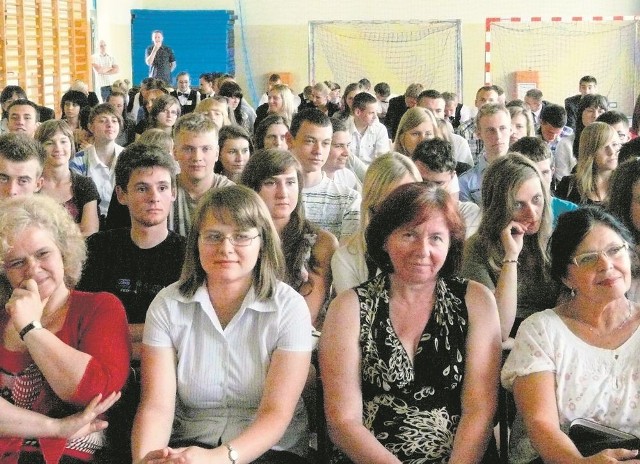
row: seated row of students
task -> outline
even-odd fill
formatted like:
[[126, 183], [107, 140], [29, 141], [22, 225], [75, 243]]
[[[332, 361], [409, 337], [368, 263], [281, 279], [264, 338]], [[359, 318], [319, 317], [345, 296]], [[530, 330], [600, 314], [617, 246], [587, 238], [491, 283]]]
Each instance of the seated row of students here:
[[[312, 112], [301, 113], [296, 121], [292, 125], [292, 131], [289, 137], [293, 154], [298, 158], [302, 166], [302, 174], [300, 177], [304, 179], [308, 178], [312, 181], [318, 179], [318, 171], [317, 166], [322, 164], [328, 155], [333, 136], [330, 121], [322, 117], [316, 112]], [[517, 252], [518, 241], [523, 239], [527, 232], [537, 233], [534, 230], [536, 226], [536, 208], [533, 206], [539, 206], [540, 197], [537, 185], [535, 189], [535, 195], [518, 201], [524, 203], [523, 207], [526, 211], [525, 214], [532, 214], [533, 220], [524, 223], [528, 226], [520, 230], [513, 234], [511, 239], [515, 244], [515, 249]], [[177, 131], [176, 146], [182, 147], [175, 152], [179, 162], [180, 160], [178, 153], [182, 150], [189, 152], [197, 152], [194, 156], [190, 158], [185, 155], [184, 160], [196, 161], [186, 167], [194, 173], [203, 172], [206, 176], [209, 170], [213, 171], [213, 168], [207, 169], [199, 164], [199, 157], [197, 154], [200, 150], [205, 151], [213, 147], [209, 145], [200, 146], [193, 143], [193, 139], [185, 144], [181, 144], [177, 141], [180, 136], [180, 131]], [[225, 247], [230, 246], [225, 243], [229, 237], [229, 241], [238, 239], [238, 236], [232, 234], [231, 236], [223, 236], [221, 240], [218, 244]], [[307, 279], [302, 279], [304, 284], [311, 287], [311, 291], [315, 284], [313, 280], [309, 281], [309, 276], [307, 273]], [[501, 320], [504, 319], [508, 322], [509, 315], [504, 315], [498, 304]], [[544, 185], [540, 177], [538, 180], [539, 188], [544, 192]], [[513, 264], [513, 258], [510, 258], [502, 264], [507, 266]], [[511, 192], [514, 196], [518, 195], [523, 185], [518, 185], [518, 192]], [[195, 129], [187, 132], [192, 132], [196, 139], [199, 133]], [[316, 258], [318, 254], [314, 255], [311, 249], [309, 259]], [[191, 450], [190, 453], [197, 453], [197, 451]], [[253, 159], [258, 160], [261, 159], [257, 156]], [[168, 453], [170, 451], [166, 450], [162, 452]], [[264, 184], [260, 190], [264, 190]], [[330, 206], [327, 210], [333, 210]], [[317, 199], [319, 196], [311, 197]], [[326, 264], [327, 260], [325, 257], [324, 261]], [[515, 218], [508, 218], [511, 221]], [[534, 167], [533, 172], [537, 172]], [[185, 121], [190, 120], [186, 117]], [[225, 451], [219, 450], [218, 453]], [[181, 164], [181, 170], [184, 165]], [[248, 173], [253, 170], [247, 170]], [[512, 244], [508, 241], [510, 247]], [[216, 147], [217, 143], [212, 146]], [[534, 205], [537, 200], [538, 204]], [[250, 446], [248, 451], [251, 452]], [[503, 329], [503, 337], [504, 335], [504, 327]], [[500, 164], [495, 165], [500, 167]], [[322, 179], [322, 174], [319, 179]], [[304, 288], [301, 285], [300, 289]], [[323, 300], [326, 300], [326, 295]], [[326, 253], [329, 255], [333, 253]], [[504, 159], [510, 159], [509, 157]]]

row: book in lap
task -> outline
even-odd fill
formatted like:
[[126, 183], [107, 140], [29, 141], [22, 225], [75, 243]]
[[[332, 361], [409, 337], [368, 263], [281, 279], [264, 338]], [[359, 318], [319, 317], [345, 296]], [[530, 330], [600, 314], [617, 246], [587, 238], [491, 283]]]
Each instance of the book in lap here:
[[585, 419], [575, 419], [570, 425], [569, 432], [569, 436], [583, 456], [591, 456], [603, 450], [621, 448], [632, 450], [640, 449], [640, 439], [634, 435]]

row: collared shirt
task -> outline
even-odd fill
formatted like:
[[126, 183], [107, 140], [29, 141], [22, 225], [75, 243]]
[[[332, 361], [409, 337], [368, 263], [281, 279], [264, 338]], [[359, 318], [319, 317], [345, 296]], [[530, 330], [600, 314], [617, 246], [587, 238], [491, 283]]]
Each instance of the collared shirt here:
[[114, 157], [109, 167], [99, 159], [96, 151], [95, 146], [91, 145], [76, 154], [70, 161], [69, 166], [71, 170], [77, 173], [91, 178], [95, 183], [100, 196], [99, 207], [99, 215], [106, 216], [112, 196], [115, 185], [115, 167], [117, 159], [125, 147], [115, 144], [114, 153]]
[[[171, 348], [175, 354], [177, 391], [175, 418], [171, 440], [193, 440], [216, 446], [237, 437], [254, 419], [263, 394], [271, 357], [276, 350], [311, 352], [312, 343], [310, 315], [303, 297], [286, 284], [278, 281], [273, 297], [265, 301], [257, 301], [254, 288], [249, 290], [238, 311], [223, 329], [204, 285], [191, 297], [186, 297], [179, 292], [179, 281], [160, 291], [149, 307], [144, 328], [143, 343], [149, 346]], [[292, 451], [300, 440], [300, 431], [295, 423], [297, 415], [278, 446]]]
[[[176, 61], [173, 50], [163, 44], [157, 51], [153, 62], [149, 67], [149, 77], [154, 77], [162, 80], [167, 84], [171, 84], [171, 64]], [[153, 50], [154, 45], [151, 45], [146, 48], [145, 58], [149, 57]]]
[[[115, 58], [108, 54], [103, 54], [97, 53], [92, 55], [92, 59], [93, 63], [97, 64], [102, 67], [113, 67], [116, 63]], [[112, 82], [112, 77], [108, 74], [103, 74], [98, 72], [94, 69], [96, 87], [101, 88], [99, 87], [111, 86]]]
[[341, 240], [355, 233], [359, 225], [361, 196], [357, 191], [336, 183], [323, 173], [323, 179], [317, 186], [303, 188], [302, 195], [307, 219], [333, 234]]
[[389, 152], [390, 148], [388, 133], [386, 128], [383, 124], [376, 120], [369, 126], [365, 128], [364, 134], [361, 134], [356, 127], [351, 115], [346, 123], [352, 135], [351, 152], [365, 163], [369, 164], [379, 155]]
[[482, 197], [481, 190], [484, 173], [488, 165], [485, 153], [482, 153], [479, 157], [475, 166], [460, 176], [458, 180], [460, 189], [459, 196], [459, 201], [470, 201], [480, 206], [481, 206]]
[[466, 139], [469, 145], [470, 151], [474, 161], [477, 163], [480, 157], [484, 150], [484, 145], [481, 139], [479, 139], [476, 133], [476, 128], [475, 117], [465, 122], [460, 124], [460, 126], [456, 129], [456, 133]]

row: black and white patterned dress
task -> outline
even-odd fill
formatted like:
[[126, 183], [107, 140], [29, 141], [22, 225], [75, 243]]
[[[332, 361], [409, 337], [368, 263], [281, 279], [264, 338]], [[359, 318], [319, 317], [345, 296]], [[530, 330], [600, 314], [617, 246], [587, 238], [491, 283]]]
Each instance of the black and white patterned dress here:
[[[389, 297], [390, 279], [388, 274], [381, 274], [355, 289], [359, 299], [360, 316], [361, 379], [363, 403], [363, 423], [383, 445], [405, 464], [448, 463], [461, 414], [461, 396], [465, 364], [465, 343], [468, 330], [468, 315], [464, 299], [468, 281], [459, 278], [437, 279], [434, 309], [421, 337], [412, 363], [392, 326], [389, 314]], [[337, 462], [348, 462], [338, 458]]]

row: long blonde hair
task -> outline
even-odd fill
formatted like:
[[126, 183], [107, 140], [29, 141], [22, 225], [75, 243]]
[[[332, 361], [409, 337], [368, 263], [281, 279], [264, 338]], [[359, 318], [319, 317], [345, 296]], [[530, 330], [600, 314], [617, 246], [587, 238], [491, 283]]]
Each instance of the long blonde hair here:
[[597, 189], [596, 178], [598, 174], [598, 169], [595, 162], [595, 158], [599, 150], [606, 146], [616, 136], [616, 132], [612, 127], [605, 123], [596, 121], [584, 128], [580, 136], [578, 159], [576, 169], [576, 186], [583, 202], [589, 199], [589, 195], [599, 196]]
[[436, 118], [432, 111], [426, 108], [416, 106], [407, 110], [400, 120], [397, 131], [394, 146], [394, 151], [410, 157], [411, 155], [406, 149], [403, 142], [403, 138], [405, 134], [426, 121], [431, 122], [433, 129], [435, 138], [443, 138], [443, 137]]
[[422, 181], [420, 173], [412, 160], [405, 155], [395, 152], [390, 152], [375, 158], [367, 170], [363, 181], [363, 194], [361, 206], [361, 214], [359, 228], [356, 234], [349, 239], [347, 243], [350, 252], [357, 253], [361, 251], [366, 253], [365, 232], [373, 214], [382, 201], [395, 189], [397, 182], [407, 175], [411, 175], [416, 183]]

